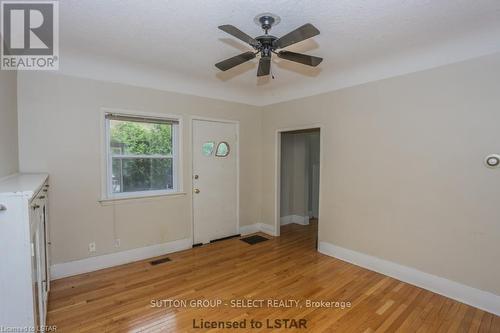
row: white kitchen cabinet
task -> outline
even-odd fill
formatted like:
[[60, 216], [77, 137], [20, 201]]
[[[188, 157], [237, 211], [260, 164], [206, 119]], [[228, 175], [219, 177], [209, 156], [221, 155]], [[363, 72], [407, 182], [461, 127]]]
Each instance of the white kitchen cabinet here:
[[17, 174], [0, 180], [0, 326], [4, 329], [19, 329], [26, 331], [39, 330], [43, 331], [46, 325], [46, 319], [48, 294], [50, 287], [50, 251], [48, 213], [48, 197], [49, 193], [48, 174]]

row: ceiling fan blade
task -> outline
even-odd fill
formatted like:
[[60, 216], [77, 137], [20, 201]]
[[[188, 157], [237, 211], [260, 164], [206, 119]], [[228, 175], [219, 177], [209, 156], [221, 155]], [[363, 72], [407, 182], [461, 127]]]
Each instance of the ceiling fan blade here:
[[315, 67], [321, 63], [323, 59], [319, 57], [312, 56], [304, 54], [287, 51], [281, 51], [278, 53], [278, 57], [291, 61]]
[[258, 41], [253, 38], [232, 25], [222, 25], [217, 28], [239, 39], [244, 42], [249, 44], [253, 46], [257, 46], [259, 44]]
[[275, 41], [274, 45], [278, 48], [283, 48], [288, 46], [299, 42], [315, 36], [321, 32], [311, 24], [307, 23], [282, 37]]
[[256, 57], [254, 53], [250, 51], [248, 51], [233, 57], [227, 59], [215, 64], [216, 67], [221, 70], [224, 71], [228, 70], [234, 67], [252, 59]]
[[259, 64], [257, 74], [258, 77], [263, 76], [269, 75], [270, 74], [271, 58], [272, 57], [261, 57], [259, 61]]

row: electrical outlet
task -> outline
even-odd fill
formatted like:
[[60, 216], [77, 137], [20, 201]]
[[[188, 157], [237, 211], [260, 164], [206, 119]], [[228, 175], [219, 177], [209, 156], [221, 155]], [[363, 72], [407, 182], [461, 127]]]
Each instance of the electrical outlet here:
[[88, 248], [90, 253], [96, 252], [96, 244], [95, 242], [91, 242], [90, 244], [89, 242]]
[[118, 248], [121, 246], [121, 239], [117, 238], [119, 239], [115, 239], [115, 247]]

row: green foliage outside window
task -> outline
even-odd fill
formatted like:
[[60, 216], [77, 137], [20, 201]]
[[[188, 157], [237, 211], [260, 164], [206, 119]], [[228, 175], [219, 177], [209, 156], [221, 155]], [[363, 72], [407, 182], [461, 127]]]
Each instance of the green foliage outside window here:
[[172, 157], [152, 158], [138, 158], [132, 156], [139, 155], [149, 155], [153, 156], [162, 155], [172, 155], [172, 125], [163, 123], [152, 123], [128, 121], [110, 120], [110, 145], [112, 156], [121, 155], [126, 157], [120, 157], [112, 158], [112, 180], [114, 193], [172, 189], [173, 188]]
[[172, 125], [168, 124], [154, 123], [143, 123], [128, 121], [111, 121], [111, 147], [120, 147], [122, 150], [121, 154], [128, 155], [168, 155], [172, 153]]

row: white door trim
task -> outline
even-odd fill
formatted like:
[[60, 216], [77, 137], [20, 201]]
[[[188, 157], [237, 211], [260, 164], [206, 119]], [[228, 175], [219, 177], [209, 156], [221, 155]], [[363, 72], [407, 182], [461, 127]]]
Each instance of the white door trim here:
[[[281, 217], [280, 210], [280, 200], [281, 192], [280, 194], [281, 182], [281, 133], [286, 132], [300, 130], [315, 129], [319, 128], [320, 132], [320, 158], [319, 192], [318, 223], [318, 231], [321, 218], [321, 206], [322, 200], [321, 200], [323, 191], [321, 179], [323, 174], [323, 166], [324, 126], [321, 124], [314, 123], [316, 124], [303, 125], [294, 127], [282, 128], [276, 129], [275, 134], [275, 185], [275, 213], [274, 230], [275, 236], [280, 236]], [[320, 233], [318, 232], [318, 237]]]
[[191, 212], [191, 229], [192, 241], [194, 245], [195, 234], [194, 236], [194, 201], [193, 192], [194, 184], [193, 179], [194, 161], [193, 136], [194, 135], [193, 128], [193, 123], [195, 120], [208, 121], [214, 122], [236, 124], [236, 172], [237, 176], [236, 183], [237, 188], [236, 209], [236, 229], [239, 233], [240, 225], [240, 143], [240, 121], [234, 120], [215, 118], [206, 117], [194, 115], [190, 117], [190, 138], [191, 160], [190, 180]]

